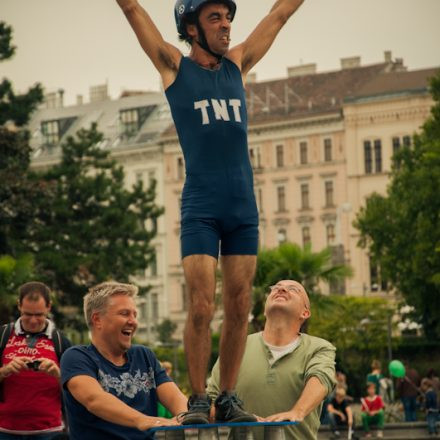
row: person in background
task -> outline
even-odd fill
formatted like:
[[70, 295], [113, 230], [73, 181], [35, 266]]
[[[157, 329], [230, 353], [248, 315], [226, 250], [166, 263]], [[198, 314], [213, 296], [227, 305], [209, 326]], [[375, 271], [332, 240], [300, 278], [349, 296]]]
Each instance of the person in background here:
[[420, 388], [424, 395], [424, 405], [426, 413], [426, 418], [428, 427], [428, 431], [430, 436], [436, 436], [438, 433], [437, 426], [437, 422], [439, 411], [437, 398], [437, 394], [433, 386], [432, 380], [427, 378], [422, 379]]
[[39, 440], [50, 440], [59, 435], [64, 429], [62, 417], [62, 396], [60, 384], [60, 357], [71, 344], [69, 340], [56, 329], [54, 322], [48, 318], [51, 308], [51, 292], [48, 286], [40, 282], [34, 281], [21, 285], [18, 290], [18, 307], [21, 317], [14, 323], [7, 324], [0, 329], [1, 364], [0, 373], [0, 440], [18, 440], [23, 438]]
[[339, 438], [341, 435], [340, 431], [340, 427], [347, 427], [349, 431], [353, 432], [354, 422], [353, 413], [346, 398], [346, 391], [344, 387], [337, 386], [335, 390], [334, 395], [327, 407], [328, 415], [334, 438]]
[[417, 421], [417, 398], [420, 393], [419, 389], [420, 381], [420, 377], [418, 372], [413, 368], [409, 366], [408, 362], [405, 362], [405, 377], [397, 379], [397, 390], [399, 394], [404, 407], [405, 417], [405, 421], [410, 422]]
[[[161, 417], [169, 419], [173, 418], [172, 414], [168, 409], [164, 407], [160, 401], [158, 403], [157, 413], [158, 417]], [[164, 368], [166, 373], [168, 377], [172, 379], [172, 363], [168, 361], [161, 361], [160, 363], [163, 368]]]
[[371, 367], [372, 371], [368, 374], [366, 379], [366, 383], [374, 383], [376, 387], [376, 394], [380, 395], [380, 391], [381, 381], [384, 377], [381, 371], [381, 363], [378, 359], [374, 359], [371, 364]]
[[372, 424], [373, 425], [377, 426], [377, 437], [383, 437], [384, 417], [384, 403], [382, 399], [376, 392], [376, 387], [374, 383], [367, 383], [367, 395], [361, 399], [361, 414], [363, 427], [366, 437], [371, 437], [370, 429]]

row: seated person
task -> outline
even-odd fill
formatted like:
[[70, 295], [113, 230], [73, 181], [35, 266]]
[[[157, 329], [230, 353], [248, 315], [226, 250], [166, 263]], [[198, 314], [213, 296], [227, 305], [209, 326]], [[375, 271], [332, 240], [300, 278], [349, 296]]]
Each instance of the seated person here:
[[329, 421], [332, 428], [333, 433], [335, 437], [340, 437], [339, 427], [346, 427], [352, 430], [353, 426], [353, 414], [346, 397], [346, 390], [342, 387], [336, 387], [334, 395], [327, 407]]
[[105, 282], [90, 289], [88, 294], [84, 297], [84, 314], [91, 333], [91, 341], [89, 345], [72, 347], [65, 352], [61, 360], [61, 381], [63, 388], [70, 431], [69, 435], [71, 440], [101, 440], [120, 439], [141, 440], [154, 439], [154, 434], [149, 429], [153, 427], [176, 425], [178, 420], [157, 417], [157, 404], [159, 400], [174, 416], [186, 410], [187, 400], [173, 381], [169, 378], [151, 350], [141, 345], [131, 345], [138, 323], [135, 299], [139, 289], [134, 285], [111, 282]]
[[362, 406], [361, 408], [361, 412], [363, 428], [366, 434], [366, 437], [371, 437], [370, 428], [371, 425], [376, 425], [378, 429], [377, 433], [377, 437], [383, 437], [383, 433], [382, 431], [384, 424], [384, 404], [382, 398], [376, 394], [376, 385], [373, 383], [367, 383], [367, 396], [361, 399]]

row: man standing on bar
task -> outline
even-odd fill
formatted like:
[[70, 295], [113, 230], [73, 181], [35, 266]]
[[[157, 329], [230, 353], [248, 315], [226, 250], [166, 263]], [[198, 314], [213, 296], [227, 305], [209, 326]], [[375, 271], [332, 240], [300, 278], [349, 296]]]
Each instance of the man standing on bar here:
[[216, 269], [220, 250], [222, 272], [224, 317], [220, 346], [220, 394], [215, 402], [215, 417], [217, 422], [233, 422], [256, 421], [255, 417], [245, 412], [234, 390], [246, 340], [248, 318], [258, 245], [258, 215], [253, 188], [253, 175], [248, 153], [247, 136], [247, 115], [244, 85], [247, 74], [266, 53], [284, 25], [304, 0], [277, 0], [270, 11], [243, 43], [230, 48], [232, 22], [236, 12], [235, 0], [177, 0], [174, 11], [179, 38], [190, 45], [190, 55], [185, 56], [175, 47], [164, 40], [149, 15], [136, 0], [117, 0], [144, 50], [160, 73], [185, 158], [186, 178], [182, 196], [181, 221], [181, 248], [183, 267], [189, 295], [189, 308], [184, 337], [185, 350], [193, 395], [189, 399], [188, 410], [183, 419], [183, 424], [208, 423], [211, 402], [205, 391], [206, 372], [211, 351], [210, 324], [214, 316], [215, 304]]

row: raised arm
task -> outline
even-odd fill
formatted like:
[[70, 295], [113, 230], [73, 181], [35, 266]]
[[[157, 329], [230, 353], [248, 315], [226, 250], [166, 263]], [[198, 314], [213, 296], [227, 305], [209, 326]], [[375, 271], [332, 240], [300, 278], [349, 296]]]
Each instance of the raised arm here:
[[149, 15], [137, 0], [116, 0], [134, 31], [141, 46], [161, 75], [165, 89], [175, 80], [182, 55], [178, 49], [165, 41]]
[[299, 7], [304, 0], [277, 0], [267, 16], [261, 21], [250, 35], [244, 42], [230, 50], [227, 56], [239, 66], [244, 77], [267, 52], [271, 46], [279, 32], [289, 19]]

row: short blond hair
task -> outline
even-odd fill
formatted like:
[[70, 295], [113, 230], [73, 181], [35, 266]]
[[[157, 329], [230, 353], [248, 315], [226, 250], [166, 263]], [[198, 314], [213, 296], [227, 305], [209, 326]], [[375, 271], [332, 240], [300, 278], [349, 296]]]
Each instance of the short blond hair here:
[[90, 329], [92, 326], [92, 314], [95, 312], [101, 312], [105, 311], [111, 297], [115, 295], [125, 295], [134, 298], [138, 295], [138, 286], [111, 281], [109, 282], [104, 282], [98, 285], [91, 287], [88, 292], [84, 297], [83, 301], [84, 315], [87, 325]]
[[346, 392], [345, 388], [341, 387], [340, 388], [339, 386], [335, 388], [335, 395], [342, 397], [345, 397], [346, 396]]

